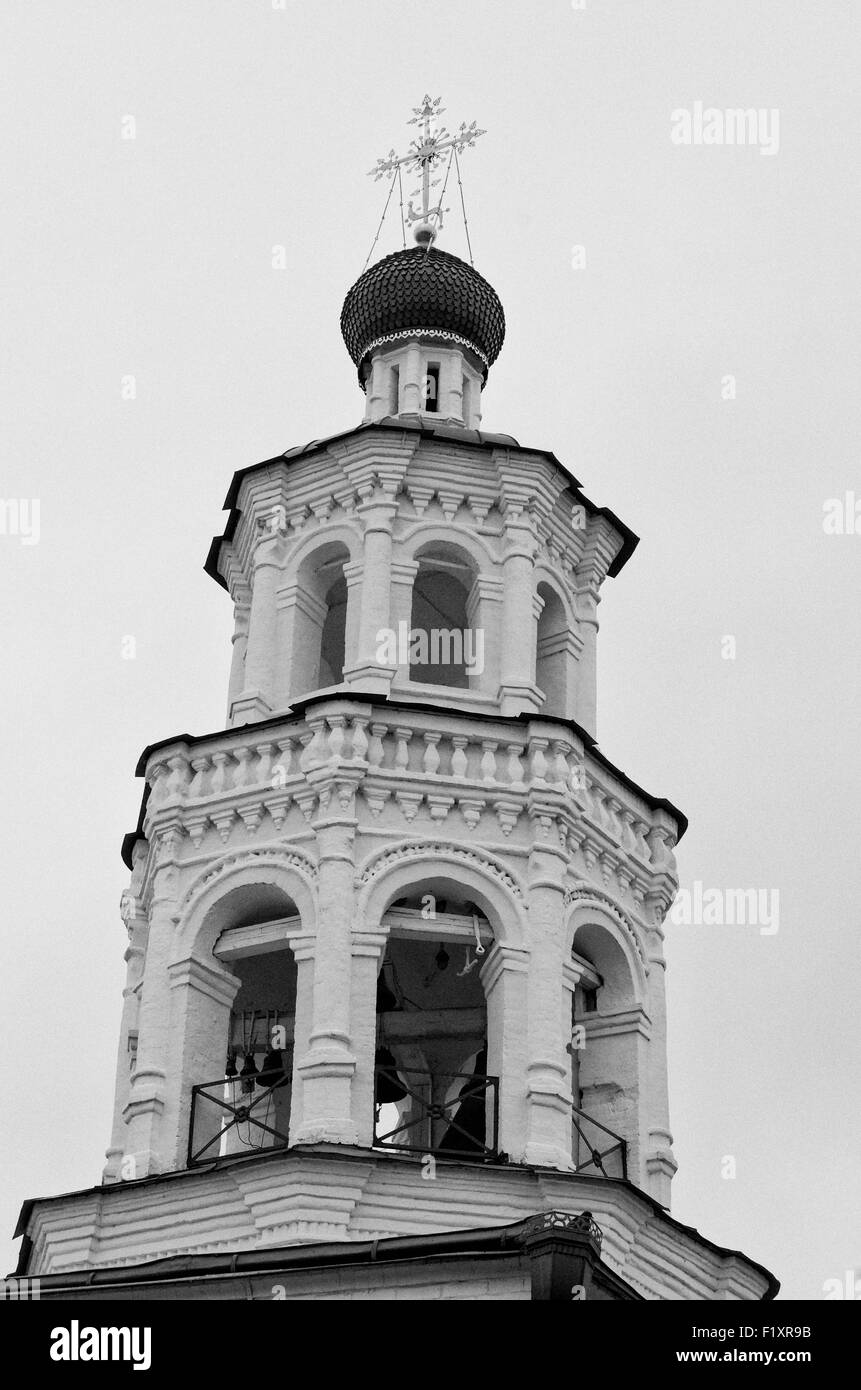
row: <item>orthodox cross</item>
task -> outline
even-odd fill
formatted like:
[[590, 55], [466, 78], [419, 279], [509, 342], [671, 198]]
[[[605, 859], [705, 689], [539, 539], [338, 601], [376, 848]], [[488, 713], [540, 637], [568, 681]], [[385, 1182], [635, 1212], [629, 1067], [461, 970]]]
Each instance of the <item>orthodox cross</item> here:
[[[413, 109], [413, 117], [407, 124], [419, 126], [420, 132], [412, 142], [406, 154], [398, 156], [393, 148], [386, 157], [377, 160], [377, 165], [368, 173], [376, 180], [405, 168], [421, 176], [421, 185], [411, 193], [405, 220], [410, 225], [418, 223], [415, 233], [417, 240], [431, 241], [442, 224], [443, 213], [442, 196], [436, 206], [431, 206], [431, 189], [439, 185], [440, 179], [432, 176], [443, 160], [446, 151], [450, 151], [449, 160], [463, 150], [472, 146], [485, 131], [478, 129], [475, 120], [468, 126], [464, 122], [453, 136], [438, 122], [445, 111], [441, 106], [441, 98], [432, 99], [425, 94], [421, 107]], [[421, 209], [415, 210], [412, 200], [421, 196]]]

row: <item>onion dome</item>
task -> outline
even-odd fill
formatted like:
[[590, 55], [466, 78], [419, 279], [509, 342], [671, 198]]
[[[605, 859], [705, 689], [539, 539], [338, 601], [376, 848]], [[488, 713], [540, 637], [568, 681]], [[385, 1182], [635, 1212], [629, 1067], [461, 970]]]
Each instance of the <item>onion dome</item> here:
[[389, 255], [365, 271], [348, 292], [341, 312], [341, 329], [346, 347], [361, 376], [364, 363], [374, 348], [396, 340], [429, 335], [464, 347], [475, 353], [483, 365], [484, 378], [503, 346], [506, 322], [502, 305], [493, 287], [467, 263], [446, 252], [422, 245]]

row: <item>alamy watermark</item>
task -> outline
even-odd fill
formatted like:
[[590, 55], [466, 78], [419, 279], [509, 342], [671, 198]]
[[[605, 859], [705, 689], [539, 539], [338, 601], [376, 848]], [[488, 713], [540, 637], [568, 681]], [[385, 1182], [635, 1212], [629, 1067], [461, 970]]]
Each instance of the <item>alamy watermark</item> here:
[[37, 545], [40, 538], [40, 500], [36, 498], [0, 499], [0, 536], [17, 536], [23, 545]]
[[40, 1282], [39, 1278], [11, 1276], [0, 1280], [0, 1301], [36, 1301], [40, 1299]]
[[700, 101], [694, 101], [692, 109], [678, 108], [671, 112], [671, 141], [677, 145], [743, 145], [758, 146], [761, 155], [771, 156], [778, 154], [780, 142], [780, 114], [778, 108], [733, 108], [723, 109], [707, 107]]
[[393, 666], [415, 665], [426, 666], [463, 666], [469, 675], [481, 675], [484, 669], [484, 630], [480, 628], [430, 629], [411, 628], [406, 621], [399, 621], [397, 629], [380, 629], [377, 633], [376, 660], [382, 664]]
[[829, 498], [823, 504], [823, 531], [829, 535], [861, 535], [861, 496], [857, 497], [853, 490], [847, 490], [842, 498]]
[[703, 925], [708, 926], [751, 925], [758, 926], [761, 935], [775, 935], [779, 929], [779, 889], [736, 889], [704, 888], [703, 883], [696, 879], [691, 889], [680, 889], [668, 914], [668, 921], [678, 925]]

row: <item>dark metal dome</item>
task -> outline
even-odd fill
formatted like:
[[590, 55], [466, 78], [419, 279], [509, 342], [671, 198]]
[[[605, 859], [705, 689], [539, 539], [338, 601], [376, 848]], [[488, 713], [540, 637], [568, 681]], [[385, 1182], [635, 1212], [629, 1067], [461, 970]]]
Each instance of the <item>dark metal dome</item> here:
[[471, 347], [484, 362], [485, 374], [498, 355], [504, 342], [505, 322], [503, 307], [493, 287], [469, 265], [449, 253], [420, 246], [392, 254], [366, 270], [347, 293], [341, 313], [341, 330], [348, 352], [358, 368], [376, 344], [421, 332], [435, 332]]

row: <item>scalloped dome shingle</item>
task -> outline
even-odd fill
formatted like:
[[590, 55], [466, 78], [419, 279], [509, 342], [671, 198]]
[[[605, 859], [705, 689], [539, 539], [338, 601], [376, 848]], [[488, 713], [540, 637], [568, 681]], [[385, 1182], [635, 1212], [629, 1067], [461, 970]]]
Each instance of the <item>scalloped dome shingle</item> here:
[[420, 330], [454, 334], [478, 350], [487, 367], [495, 361], [503, 344], [505, 332], [504, 309], [493, 287], [467, 263], [446, 252], [419, 246], [389, 255], [365, 271], [348, 292], [341, 312], [341, 330], [348, 352], [358, 368], [376, 341]]

